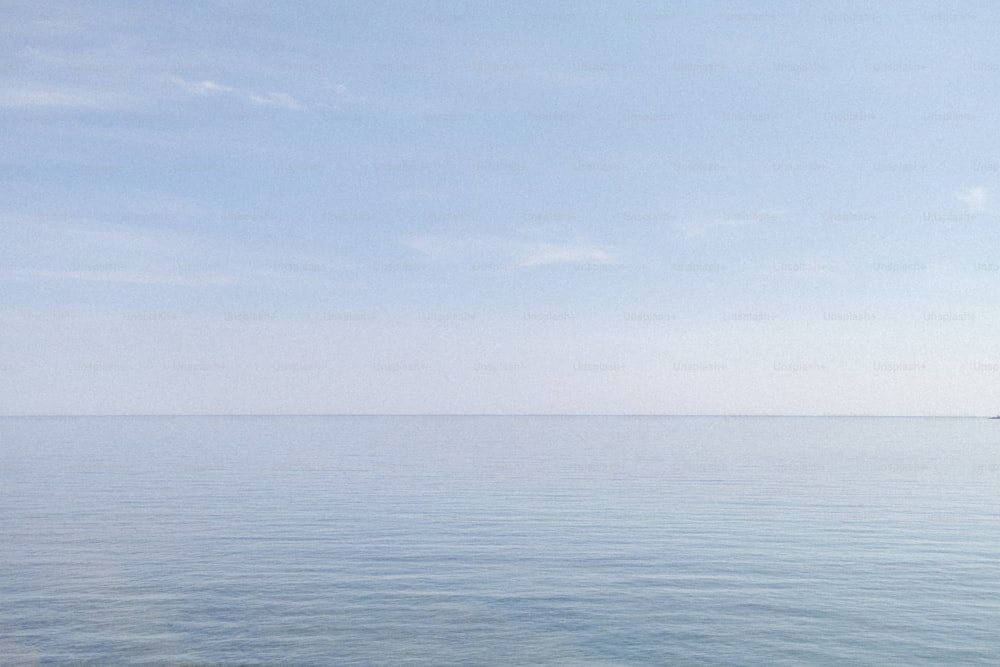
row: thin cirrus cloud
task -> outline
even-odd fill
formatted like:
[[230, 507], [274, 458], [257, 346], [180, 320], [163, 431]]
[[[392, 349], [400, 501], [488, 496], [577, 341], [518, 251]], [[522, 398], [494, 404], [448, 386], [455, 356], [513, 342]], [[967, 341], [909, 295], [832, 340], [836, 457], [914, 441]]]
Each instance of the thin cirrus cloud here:
[[699, 236], [705, 233], [727, 228], [740, 227], [755, 225], [781, 217], [787, 212], [780, 210], [762, 210], [743, 213], [735, 213], [718, 217], [713, 219], [695, 220], [688, 220], [678, 223], [675, 227], [689, 237]]
[[617, 248], [579, 241], [566, 243], [515, 240], [491, 237], [456, 238], [424, 236], [410, 238], [403, 241], [404, 245], [430, 259], [448, 262], [466, 262], [487, 266], [524, 270], [553, 265], [612, 265], [620, 263], [622, 253]]
[[190, 95], [202, 97], [209, 97], [222, 96], [234, 98], [256, 106], [264, 106], [296, 111], [306, 109], [304, 105], [292, 96], [283, 92], [270, 92], [249, 90], [226, 85], [210, 80], [190, 81], [177, 77], [172, 77], [172, 82], [183, 91]]
[[[28, 111], [60, 110], [73, 111], [115, 111], [135, 106], [151, 100], [143, 100], [143, 96], [92, 88], [27, 84], [0, 86], [0, 109]], [[265, 107], [294, 111], [306, 110], [306, 106], [289, 94], [282, 92], [254, 91], [225, 86], [212, 81], [188, 82], [176, 79], [183, 91], [192, 96], [226, 96], [254, 106]]]
[[[131, 103], [152, 101], [159, 96], [148, 85], [159, 77], [155, 72], [162, 69], [165, 63], [157, 59], [130, 52], [121, 53], [107, 50], [89, 51], [81, 53], [33, 48], [21, 49], [17, 56], [26, 72], [35, 72], [46, 79], [63, 78], [70, 73], [77, 81], [57, 84], [22, 79], [0, 88], [0, 108], [13, 108], [60, 107], [72, 109], [115, 109]], [[293, 110], [304, 110], [305, 105], [288, 93], [231, 86], [210, 80], [191, 81], [177, 76], [168, 76], [169, 83], [187, 95], [200, 97], [223, 96], [239, 100], [247, 104]], [[106, 90], [108, 85], [116, 89], [131, 85], [131, 95]], [[91, 79], [92, 87], [82, 87], [79, 80], [80, 75]], [[108, 78], [109, 72], [118, 75], [112, 80]], [[102, 78], [105, 85], [97, 84]]]
[[982, 186], [972, 186], [958, 189], [953, 193], [955, 197], [967, 205], [971, 212], [976, 213], [987, 212], [992, 198], [992, 192], [989, 188]]

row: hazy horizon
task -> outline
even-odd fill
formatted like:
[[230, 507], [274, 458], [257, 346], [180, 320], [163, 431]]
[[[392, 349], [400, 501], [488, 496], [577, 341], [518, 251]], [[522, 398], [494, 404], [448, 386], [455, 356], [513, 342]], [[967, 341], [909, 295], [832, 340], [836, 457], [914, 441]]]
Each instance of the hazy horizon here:
[[74, 414], [37, 413], [33, 414], [5, 414], [0, 417], [12, 419], [29, 418], [141, 418], [260, 417], [295, 417], [310, 418], [369, 417], [373, 418], [410, 417], [472, 418], [481, 417], [525, 418], [538, 417], [678, 418], [757, 418], [862, 419], [993, 419], [994, 415], [952, 414], [902, 415], [880, 414], [792, 414], [682, 413], [484, 413], [140, 413], [98, 413]]

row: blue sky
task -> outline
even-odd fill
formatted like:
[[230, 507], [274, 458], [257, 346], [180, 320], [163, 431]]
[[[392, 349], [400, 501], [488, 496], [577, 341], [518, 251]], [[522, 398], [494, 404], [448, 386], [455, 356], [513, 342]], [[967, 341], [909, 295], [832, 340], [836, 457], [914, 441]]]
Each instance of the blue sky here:
[[792, 3], [788, 2], [618, 3], [294, 2], [10, 2], [0, 9], [0, 414], [347, 413], [990, 414], [1000, 411], [1000, 247], [996, 231], [1000, 216], [1000, 8], [989, 2]]

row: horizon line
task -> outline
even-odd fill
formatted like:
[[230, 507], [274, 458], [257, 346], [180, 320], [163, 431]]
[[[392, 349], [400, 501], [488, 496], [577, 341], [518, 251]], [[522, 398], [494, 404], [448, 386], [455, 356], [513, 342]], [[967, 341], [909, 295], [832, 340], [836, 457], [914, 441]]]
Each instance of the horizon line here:
[[443, 412], [423, 413], [413, 412], [391, 413], [345, 413], [47, 413], [25, 414], [0, 414], [0, 418], [99, 418], [120, 417], [124, 418], [165, 417], [428, 417], [701, 417], [724, 418], [992, 418], [994, 415], [976, 414], [792, 414], [768, 413], [548, 413], [540, 412], [510, 413], [451, 413]]

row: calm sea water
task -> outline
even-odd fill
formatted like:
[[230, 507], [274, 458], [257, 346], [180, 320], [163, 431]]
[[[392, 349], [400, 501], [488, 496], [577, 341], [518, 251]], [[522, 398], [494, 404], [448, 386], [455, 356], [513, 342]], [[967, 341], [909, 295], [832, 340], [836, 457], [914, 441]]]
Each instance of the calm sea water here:
[[1000, 422], [976, 419], [595, 417], [153, 417], [145, 418], [0, 418], [0, 664], [411, 665], [1000, 665]]

